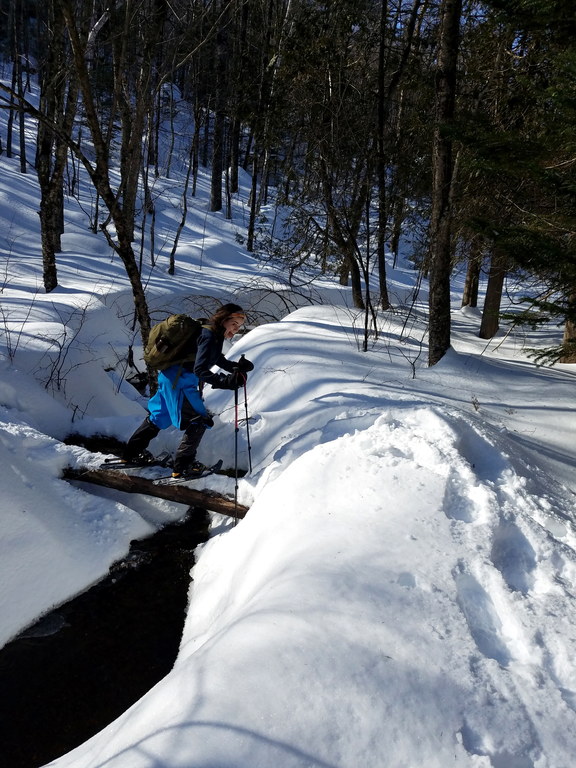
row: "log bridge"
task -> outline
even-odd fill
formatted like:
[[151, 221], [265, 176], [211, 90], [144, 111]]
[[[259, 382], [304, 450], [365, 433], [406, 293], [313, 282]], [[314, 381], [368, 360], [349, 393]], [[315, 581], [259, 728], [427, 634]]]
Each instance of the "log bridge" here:
[[129, 475], [122, 471], [106, 470], [79, 469], [68, 467], [63, 472], [64, 479], [90, 483], [129, 493], [139, 493], [165, 499], [174, 502], [202, 508], [238, 519], [243, 519], [249, 509], [218, 493], [208, 490], [199, 490], [190, 488], [185, 485], [155, 485], [152, 480], [134, 475]]

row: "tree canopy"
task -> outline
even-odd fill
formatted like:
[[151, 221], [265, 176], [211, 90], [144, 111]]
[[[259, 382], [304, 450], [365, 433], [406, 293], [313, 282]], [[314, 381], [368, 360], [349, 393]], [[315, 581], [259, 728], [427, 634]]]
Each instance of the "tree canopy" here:
[[[564, 340], [547, 359], [576, 362], [575, 163], [576, 159], [576, 15], [562, 0], [463, 0], [331, 0], [214, 0], [208, 3], [191, 0], [96, 0], [88, 5], [70, 0], [0, 0], [0, 51], [12, 78], [0, 84], [0, 104], [12, 117], [0, 150], [20, 158], [22, 172], [36, 171], [42, 193], [42, 247], [46, 292], [57, 286], [57, 257], [63, 226], [63, 188], [75, 174], [65, 173], [66, 164], [80, 163], [92, 181], [99, 200], [91, 221], [122, 259], [133, 288], [136, 317], [145, 340], [150, 326], [135, 241], [135, 221], [154, 212], [146, 180], [159, 172], [157, 148], [161, 118], [172, 114], [179, 99], [188, 101], [195, 118], [189, 129], [187, 195], [193, 195], [199, 164], [210, 165], [212, 176], [211, 210], [228, 212], [227, 199], [236, 189], [240, 167], [252, 173], [251, 216], [246, 228], [246, 247], [283, 261], [292, 281], [311, 267], [336, 274], [343, 283], [350, 281], [355, 305], [366, 309], [366, 333], [377, 314], [394, 306], [387, 292], [385, 253], [396, 256], [403, 230], [419, 225], [421, 236], [412, 261], [431, 279], [430, 364], [437, 362], [449, 346], [450, 311], [447, 281], [458, 262], [468, 261], [472, 283], [484, 269], [491, 277], [481, 332], [490, 337], [498, 330], [499, 292], [507, 275], [523, 282], [526, 304], [514, 314], [513, 322], [555, 321], [564, 326]], [[256, 226], [261, 209], [271, 196], [292, 210], [283, 236], [271, 238], [268, 229]], [[39, 125], [36, 158], [24, 157], [22, 115], [32, 114]], [[34, 106], [28, 97], [30, 78], [39, 78], [41, 102]]]

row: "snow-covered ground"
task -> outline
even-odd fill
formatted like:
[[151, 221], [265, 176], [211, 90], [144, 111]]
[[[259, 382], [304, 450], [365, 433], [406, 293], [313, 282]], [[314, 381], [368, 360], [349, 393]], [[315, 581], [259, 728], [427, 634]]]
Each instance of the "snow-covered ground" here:
[[[389, 275], [397, 311], [380, 316], [382, 335], [367, 353], [360, 352], [363, 316], [349, 307], [347, 291], [325, 279], [313, 289], [321, 304], [307, 305], [291, 293], [282, 276], [244, 251], [235, 236], [245, 222], [248, 179], [236, 199], [231, 223], [206, 209], [207, 180], [204, 176], [181, 239], [175, 278], [166, 273], [167, 257], [179, 216], [177, 187], [172, 180], [157, 201], [157, 266], [144, 266], [152, 313], [178, 310], [202, 315], [219, 301], [240, 301], [250, 313], [251, 329], [227, 351], [232, 360], [243, 353], [256, 364], [247, 386], [253, 471], [239, 482], [239, 500], [251, 508], [239, 524], [214, 514], [210, 541], [198, 549], [180, 655], [171, 673], [114, 723], [69, 754], [50, 763], [55, 768], [435, 768], [571, 768], [576, 758], [576, 579], [574, 366], [536, 368], [525, 349], [549, 342], [542, 334], [499, 336], [488, 344], [478, 338], [479, 312], [459, 309], [460, 278], [454, 281], [453, 350], [433, 369], [425, 366], [426, 287], [409, 319], [405, 311], [416, 276], [407, 262]], [[60, 479], [64, 466], [97, 466], [104, 457], [61, 442], [72, 432], [128, 437], [145, 413], [145, 400], [126, 382], [124, 357], [130, 340], [130, 291], [121, 265], [99, 235], [90, 234], [86, 213], [69, 199], [63, 252], [58, 259], [59, 288], [47, 296], [42, 289], [35, 174], [20, 175], [17, 161], [0, 156], [0, 640], [3, 645], [38, 616], [100, 579], [131, 542], [184, 515], [185, 507], [157, 499], [127, 495]], [[234, 461], [234, 413], [230, 392], [207, 391], [207, 405], [216, 415], [216, 426], [205, 436], [199, 459]], [[155, 450], [174, 449], [181, 434], [169, 429], [150, 446]], [[215, 490], [232, 493], [235, 481], [220, 476], [208, 482]], [[240, 430], [240, 458], [247, 465], [246, 432]]]

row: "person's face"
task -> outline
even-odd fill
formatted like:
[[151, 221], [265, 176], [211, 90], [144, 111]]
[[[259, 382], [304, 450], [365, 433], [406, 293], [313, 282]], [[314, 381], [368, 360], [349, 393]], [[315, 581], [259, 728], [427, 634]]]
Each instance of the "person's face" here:
[[233, 314], [223, 322], [223, 326], [225, 331], [225, 338], [229, 339], [233, 337], [243, 325], [245, 321], [245, 316], [238, 314]]

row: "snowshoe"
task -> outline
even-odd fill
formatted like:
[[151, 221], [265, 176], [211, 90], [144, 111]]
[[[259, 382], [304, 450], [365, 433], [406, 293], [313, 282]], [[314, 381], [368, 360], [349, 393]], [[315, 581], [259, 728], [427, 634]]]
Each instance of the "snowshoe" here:
[[131, 459], [125, 459], [117, 457], [107, 459], [100, 465], [100, 469], [139, 469], [158, 466], [163, 467], [167, 467], [171, 466], [171, 455], [165, 451], [156, 457], [148, 451], [143, 451], [135, 457]]
[[220, 460], [213, 465], [209, 467], [199, 462], [194, 462], [184, 473], [173, 472], [172, 475], [158, 478], [153, 481], [154, 485], [173, 485], [200, 479], [216, 473], [222, 468], [223, 461]]

